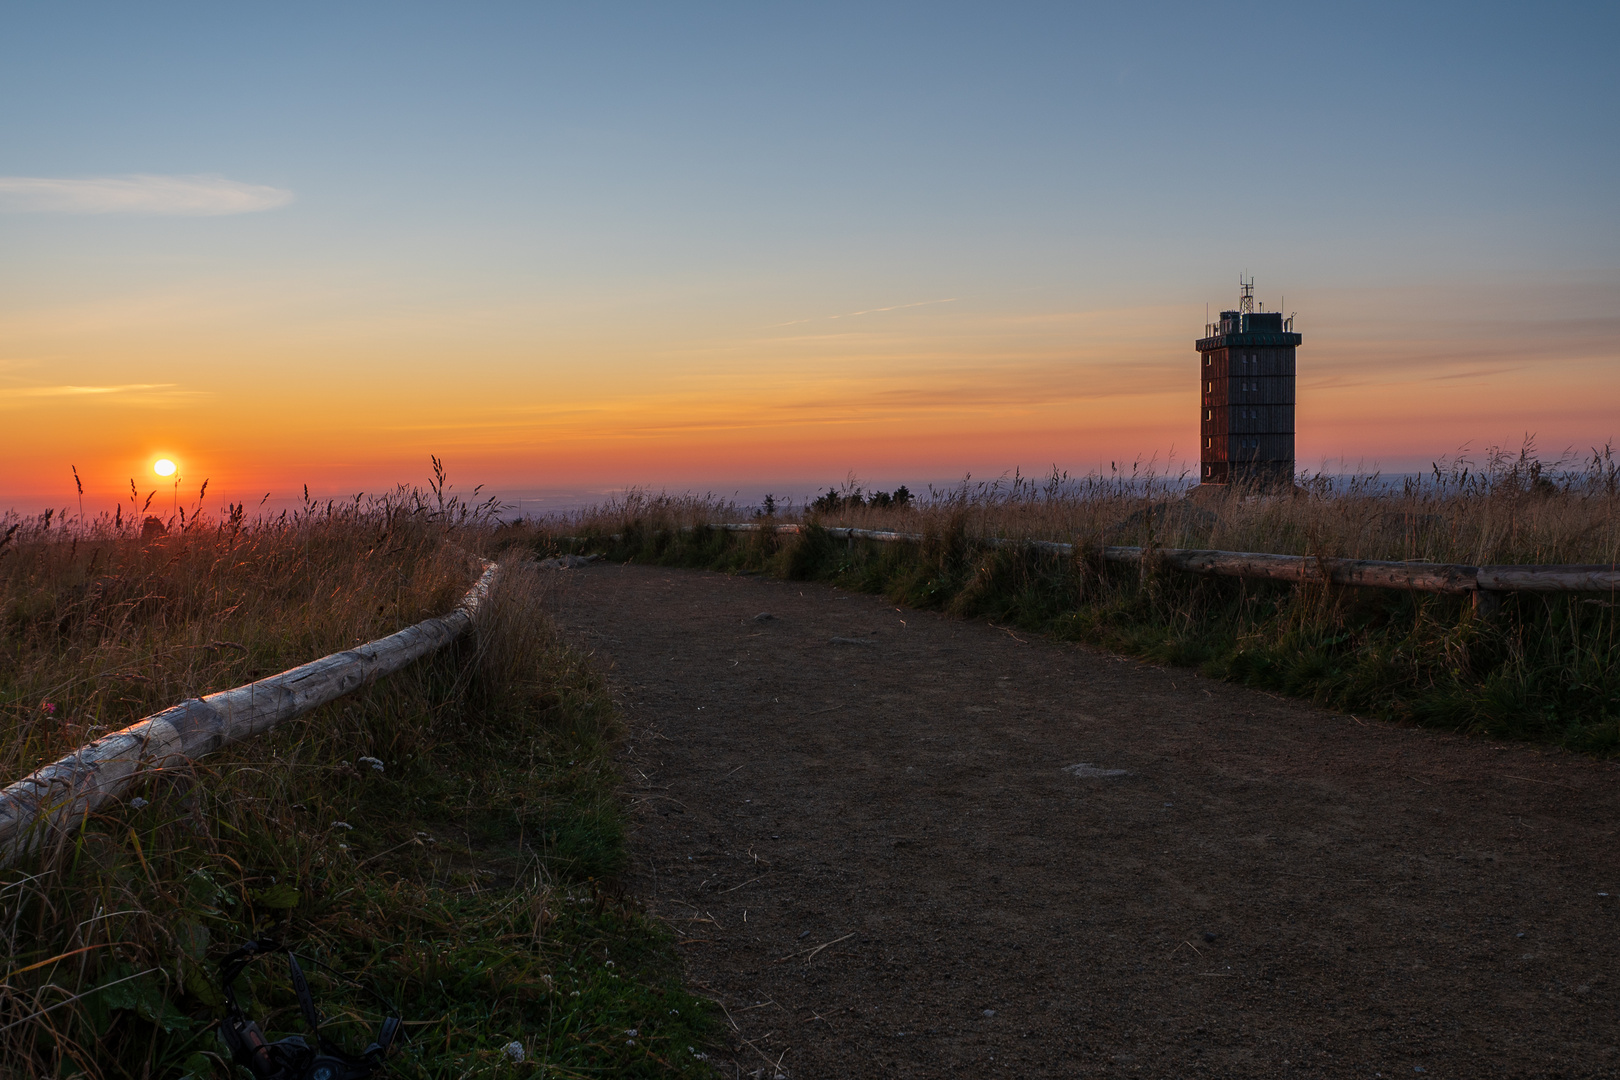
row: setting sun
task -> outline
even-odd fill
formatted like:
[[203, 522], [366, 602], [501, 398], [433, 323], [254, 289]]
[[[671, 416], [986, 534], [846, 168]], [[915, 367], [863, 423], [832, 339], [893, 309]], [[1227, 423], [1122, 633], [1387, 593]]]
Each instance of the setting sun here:
[[168, 459], [160, 459], [154, 463], [153, 468], [154, 472], [159, 476], [164, 477], [169, 477], [175, 474], [176, 470], [176, 466], [174, 462]]

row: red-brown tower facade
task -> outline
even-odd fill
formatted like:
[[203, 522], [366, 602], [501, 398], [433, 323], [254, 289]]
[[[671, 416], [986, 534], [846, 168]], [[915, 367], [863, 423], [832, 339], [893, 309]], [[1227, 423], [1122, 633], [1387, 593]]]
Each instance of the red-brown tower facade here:
[[1200, 481], [1205, 484], [1247, 483], [1292, 484], [1295, 470], [1295, 352], [1302, 339], [1280, 312], [1254, 311], [1253, 280], [1243, 282], [1239, 310], [1220, 312], [1220, 322], [1206, 325], [1206, 336], [1195, 343], [1200, 356], [1201, 437]]

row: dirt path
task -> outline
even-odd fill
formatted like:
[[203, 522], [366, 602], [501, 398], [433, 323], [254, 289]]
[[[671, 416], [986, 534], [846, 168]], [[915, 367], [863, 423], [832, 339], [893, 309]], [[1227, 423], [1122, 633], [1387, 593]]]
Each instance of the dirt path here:
[[565, 629], [610, 669], [633, 727], [626, 765], [636, 803], [636, 889], [681, 934], [692, 981], [723, 1003], [736, 1029], [727, 1075], [826, 1077], [1070, 1076], [1619, 1076], [1620, 768], [1567, 755], [1358, 721], [1252, 691], [953, 619], [815, 585], [638, 567], [597, 566], [563, 573], [556, 606]]

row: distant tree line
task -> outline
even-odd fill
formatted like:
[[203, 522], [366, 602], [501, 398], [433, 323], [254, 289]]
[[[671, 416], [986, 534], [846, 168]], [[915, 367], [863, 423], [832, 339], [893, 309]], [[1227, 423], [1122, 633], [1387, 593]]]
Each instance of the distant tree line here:
[[[903, 484], [891, 492], [880, 491], [865, 492], [861, 487], [847, 483], [843, 489], [831, 488], [823, 495], [810, 502], [806, 509], [813, 513], [832, 513], [855, 508], [905, 509], [914, 505], [916, 496]], [[783, 503], [772, 494], [766, 494], [755, 512], [755, 517], [773, 517], [784, 508]]]
[[814, 500], [810, 505], [812, 512], [833, 513], [848, 509], [866, 507], [884, 509], [905, 509], [913, 503], [914, 497], [906, 486], [902, 485], [892, 492], [876, 491], [867, 494], [859, 487], [851, 487], [842, 492], [830, 487], [828, 492]]

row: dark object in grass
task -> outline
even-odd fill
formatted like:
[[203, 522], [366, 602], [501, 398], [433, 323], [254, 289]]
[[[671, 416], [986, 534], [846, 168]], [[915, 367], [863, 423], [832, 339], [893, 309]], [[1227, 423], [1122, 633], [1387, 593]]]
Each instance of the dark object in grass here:
[[[225, 957], [218, 965], [227, 1009], [219, 1030], [237, 1065], [247, 1068], [257, 1080], [362, 1080], [380, 1069], [401, 1026], [400, 1017], [389, 1015], [381, 1024], [377, 1038], [360, 1055], [351, 1055], [320, 1033], [321, 1020], [302, 970], [293, 951], [271, 940], [252, 940]], [[234, 984], [254, 958], [285, 951], [292, 982], [303, 1017], [317, 1045], [311, 1048], [301, 1036], [289, 1036], [272, 1043], [266, 1040], [258, 1025], [247, 1017], [235, 995]]]

